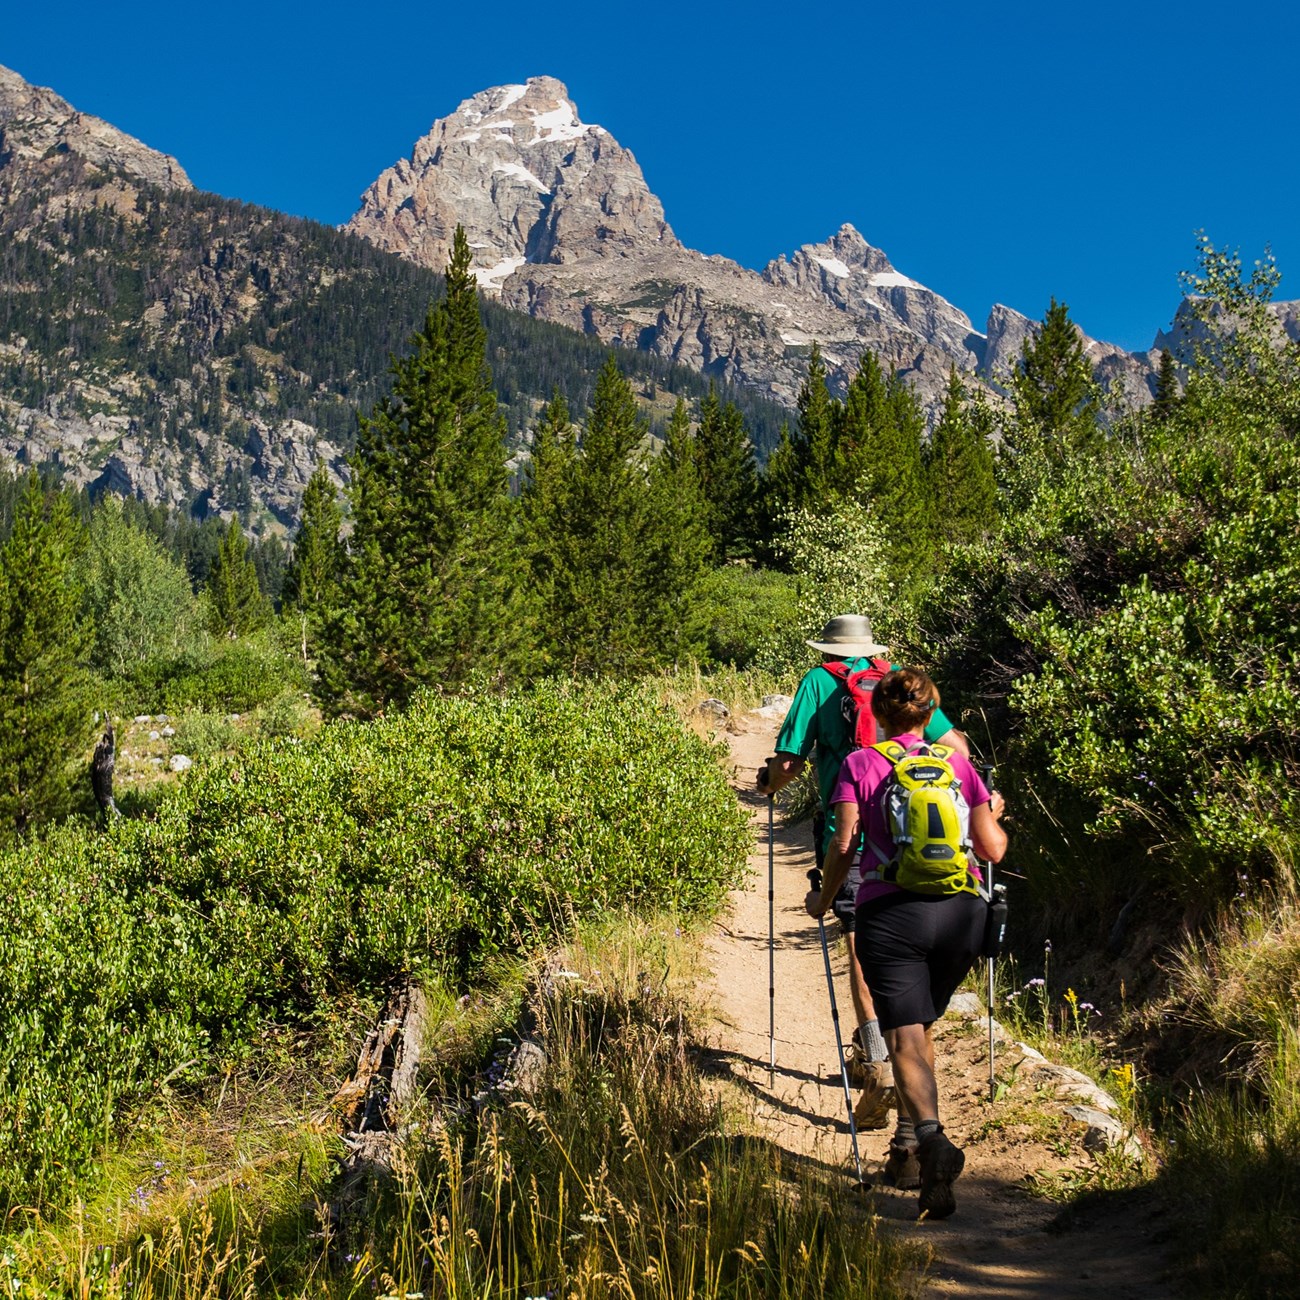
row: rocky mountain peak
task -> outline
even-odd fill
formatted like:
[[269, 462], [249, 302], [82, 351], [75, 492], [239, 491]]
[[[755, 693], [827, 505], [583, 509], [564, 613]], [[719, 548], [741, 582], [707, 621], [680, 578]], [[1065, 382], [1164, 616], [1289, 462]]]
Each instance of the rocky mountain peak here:
[[600, 126], [583, 123], [563, 83], [545, 76], [479, 92], [439, 121], [416, 144], [410, 157], [385, 171], [362, 197], [362, 206], [345, 228], [435, 271], [445, 266], [456, 224], [464, 226], [474, 253], [474, 271], [485, 291], [498, 292], [507, 278], [525, 264], [558, 264], [586, 257], [624, 257], [679, 246], [633, 156]]
[[786, 287], [827, 302], [838, 309], [870, 321], [903, 328], [963, 359], [965, 369], [980, 355], [980, 338], [965, 313], [925, 286], [896, 270], [884, 252], [868, 243], [851, 224], [845, 223], [834, 236], [822, 243], [802, 246], [787, 259], [784, 255], [769, 263], [761, 275], [770, 285]]
[[0, 66], [0, 174], [12, 168], [31, 177], [59, 164], [69, 154], [96, 168], [122, 174], [137, 181], [167, 189], [192, 189], [192, 183], [176, 159], [151, 148], [93, 115], [82, 114], [49, 89], [31, 85], [11, 70]]

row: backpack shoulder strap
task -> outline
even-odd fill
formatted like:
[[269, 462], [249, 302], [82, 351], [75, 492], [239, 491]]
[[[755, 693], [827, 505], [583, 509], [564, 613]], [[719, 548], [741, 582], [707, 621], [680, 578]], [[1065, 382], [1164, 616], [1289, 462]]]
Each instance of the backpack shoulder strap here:
[[888, 760], [891, 765], [895, 765], [907, 756], [908, 752], [904, 746], [893, 739], [873, 744], [869, 746]]
[[820, 663], [819, 667], [825, 671], [840, 683], [845, 683], [849, 675], [847, 663], [841, 660]]

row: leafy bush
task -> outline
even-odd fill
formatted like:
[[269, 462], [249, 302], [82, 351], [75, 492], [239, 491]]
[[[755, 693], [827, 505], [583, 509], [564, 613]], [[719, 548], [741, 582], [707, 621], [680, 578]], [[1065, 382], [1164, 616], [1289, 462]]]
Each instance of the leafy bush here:
[[851, 501], [839, 501], [829, 513], [811, 509], [793, 512], [778, 546], [798, 576], [795, 592], [795, 608], [783, 624], [772, 628], [754, 660], [758, 667], [777, 674], [799, 676], [808, 668], [810, 652], [806, 644], [834, 614], [860, 613], [872, 618], [877, 634], [886, 637], [906, 623], [907, 607], [888, 571], [888, 552], [881, 529], [869, 512]]
[[121, 499], [109, 493], [97, 503], [89, 524], [86, 548], [80, 559], [85, 605], [95, 631], [90, 663], [96, 670], [111, 676], [124, 677], [150, 658], [173, 658], [187, 652], [199, 629], [198, 605], [184, 569], [164, 552], [159, 543], [125, 516]]
[[695, 613], [704, 625], [708, 658], [713, 662], [739, 668], [749, 667], [761, 647], [775, 632], [797, 622], [797, 585], [790, 576], [773, 570], [758, 569], [744, 565], [727, 565], [710, 572], [699, 585]]
[[7, 884], [0, 908], [0, 1205], [39, 1201], [66, 1192], [67, 1171], [84, 1169], [110, 1134], [123, 1104], [144, 1102], [163, 1079], [244, 1049], [265, 1020], [301, 1017], [340, 990], [378, 988], [405, 971], [469, 980], [493, 952], [518, 948], [566, 926], [568, 918], [627, 904], [693, 910], [716, 904], [743, 865], [749, 828], [711, 751], [645, 690], [614, 686], [579, 690], [552, 685], [512, 698], [421, 699], [408, 714], [373, 724], [336, 725], [301, 745], [265, 742], [180, 782], [149, 821], [118, 821], [103, 835], [69, 827], [0, 858]]
[[304, 737], [312, 730], [313, 716], [307, 697], [301, 690], [285, 690], [258, 710], [257, 717], [260, 733], [268, 737]]
[[[1035, 891], [1049, 904], [1097, 916], [1096, 898], [1129, 892], [1144, 879], [1200, 909], [1236, 891], [1238, 874], [1267, 879], [1278, 861], [1294, 861], [1300, 821], [1300, 665], [1293, 647], [1300, 622], [1300, 538], [1295, 505], [1300, 489], [1300, 358], [1293, 347], [1261, 334], [1248, 346], [1245, 308], [1234, 312], [1234, 345], [1215, 354], [1238, 357], [1227, 369], [1193, 367], [1185, 394], [1158, 416], [1132, 417], [1085, 457], [1065, 461], [1023, 447], [1005, 471], [1013, 507], [998, 540], [956, 553], [951, 572], [919, 615], [931, 648], [938, 644], [940, 679], [969, 699], [984, 698], [999, 733], [1010, 735], [1007, 766]], [[1220, 300], [1238, 304], [1240, 286], [1218, 285]]]
[[146, 661], [113, 687], [122, 712], [186, 712], [248, 712], [271, 701], [289, 688], [304, 690], [308, 684], [304, 665], [289, 647], [281, 644], [273, 628], [258, 636], [238, 640], [204, 637], [179, 657], [158, 656]]
[[196, 712], [183, 714], [176, 719], [175, 733], [170, 742], [172, 754], [183, 754], [197, 761], [210, 759], [221, 753], [229, 753], [238, 747], [241, 733], [227, 715]]

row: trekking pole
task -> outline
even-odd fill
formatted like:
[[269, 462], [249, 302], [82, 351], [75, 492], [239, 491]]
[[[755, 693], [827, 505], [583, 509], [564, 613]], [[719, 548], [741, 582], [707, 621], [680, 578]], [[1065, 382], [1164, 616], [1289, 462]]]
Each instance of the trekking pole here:
[[[986, 875], [986, 882], [991, 913], [986, 931], [988, 1030], [989, 1091], [990, 1103], [996, 1100], [994, 1013], [995, 995], [995, 963], [997, 952], [1000, 948], [1006, 921], [1006, 906], [996, 892], [994, 882], [994, 864], [989, 861], [983, 864]], [[994, 764], [982, 761], [979, 765], [986, 784], [991, 796]], [[1005, 886], [996, 886], [998, 890], [1005, 892]]]
[[769, 938], [768, 948], [769, 964], [769, 1086], [774, 1087], [775, 1051], [775, 991], [774, 968], [774, 796], [768, 795], [769, 814], [768, 821], [768, 857], [769, 863], [768, 884]]
[[[864, 1183], [858, 1145], [856, 1125], [840, 1026], [824, 917], [819, 917], [818, 921], [831, 1010], [853, 1152], [859, 1186]], [[815, 868], [808, 871], [807, 877], [813, 889], [821, 892], [822, 873]]]

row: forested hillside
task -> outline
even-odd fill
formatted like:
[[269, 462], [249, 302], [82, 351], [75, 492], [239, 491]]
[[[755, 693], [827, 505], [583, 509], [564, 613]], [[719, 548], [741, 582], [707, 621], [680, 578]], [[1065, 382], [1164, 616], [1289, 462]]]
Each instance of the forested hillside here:
[[[0, 450], [29, 464], [56, 466], [75, 481], [204, 515], [235, 510], [255, 532], [294, 525], [303, 489], [319, 457], [341, 474], [360, 411], [367, 411], [389, 388], [388, 368], [441, 292], [441, 278], [328, 227], [197, 191], [158, 189], [94, 168], [70, 154], [33, 184], [12, 188], [0, 209]], [[538, 408], [558, 390], [581, 418], [608, 350], [594, 339], [484, 302], [491, 365], [512, 451], [521, 447]], [[708, 385], [698, 374], [629, 350], [618, 355], [653, 424], [663, 423], [677, 395], [698, 402]], [[752, 396], [736, 394], [760, 448], [773, 446], [784, 413]]]

